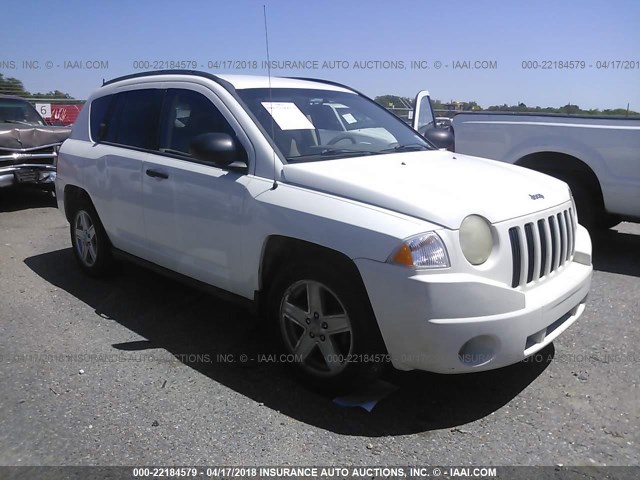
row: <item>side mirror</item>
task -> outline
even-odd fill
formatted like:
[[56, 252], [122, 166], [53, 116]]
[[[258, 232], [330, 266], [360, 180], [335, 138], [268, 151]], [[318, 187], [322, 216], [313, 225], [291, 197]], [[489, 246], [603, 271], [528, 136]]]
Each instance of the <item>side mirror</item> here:
[[434, 145], [439, 148], [443, 148], [454, 152], [455, 140], [454, 135], [450, 128], [429, 127], [431, 128], [426, 129], [423, 135], [428, 141]]
[[197, 136], [190, 142], [190, 152], [193, 158], [204, 161], [209, 162], [221, 167], [227, 167], [239, 158], [239, 152], [233, 139], [229, 134], [223, 133], [206, 133]]

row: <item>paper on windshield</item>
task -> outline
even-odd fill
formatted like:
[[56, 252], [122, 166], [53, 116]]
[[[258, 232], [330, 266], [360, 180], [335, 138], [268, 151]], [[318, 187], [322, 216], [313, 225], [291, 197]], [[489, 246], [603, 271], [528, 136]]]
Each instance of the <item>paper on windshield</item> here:
[[347, 123], [352, 124], [357, 122], [356, 118], [351, 113], [347, 113], [342, 115], [343, 118]]
[[313, 129], [315, 128], [309, 120], [295, 104], [291, 102], [261, 102], [264, 107], [271, 115], [279, 127], [283, 130]]

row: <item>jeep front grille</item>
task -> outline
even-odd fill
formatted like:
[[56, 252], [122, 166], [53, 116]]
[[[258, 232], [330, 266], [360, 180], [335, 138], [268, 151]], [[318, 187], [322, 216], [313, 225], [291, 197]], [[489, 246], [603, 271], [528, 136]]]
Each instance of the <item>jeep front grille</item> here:
[[552, 215], [546, 216], [535, 221], [527, 223], [522, 226], [516, 226], [509, 229], [509, 234], [512, 256], [512, 287], [522, 286], [545, 277], [573, 259], [575, 248], [575, 233], [577, 226], [573, 209], [569, 208]]

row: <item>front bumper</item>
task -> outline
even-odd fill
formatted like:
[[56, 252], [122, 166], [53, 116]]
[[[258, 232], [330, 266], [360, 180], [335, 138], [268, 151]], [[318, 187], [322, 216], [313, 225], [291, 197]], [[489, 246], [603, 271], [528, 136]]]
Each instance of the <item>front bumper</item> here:
[[419, 369], [439, 373], [463, 373], [494, 369], [516, 363], [536, 353], [550, 343], [580, 317], [584, 310], [592, 273], [590, 243], [585, 231], [586, 240], [582, 239], [573, 261], [567, 263], [533, 288], [520, 289], [476, 275], [464, 273], [447, 273], [427, 274], [388, 264], [362, 259], [355, 260], [363, 279], [381, 332], [394, 367], [401, 370]]
[[32, 164], [19, 164], [2, 167], [0, 167], [0, 188], [7, 187], [18, 184], [25, 184], [52, 185], [56, 177], [56, 168], [54, 165]]

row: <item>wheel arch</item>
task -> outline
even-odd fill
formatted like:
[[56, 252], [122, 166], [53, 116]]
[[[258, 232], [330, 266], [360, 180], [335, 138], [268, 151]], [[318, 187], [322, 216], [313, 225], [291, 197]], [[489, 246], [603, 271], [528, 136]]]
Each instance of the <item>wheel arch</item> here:
[[284, 264], [295, 262], [304, 262], [308, 255], [315, 260], [321, 259], [341, 269], [355, 281], [354, 285], [365, 297], [372, 314], [374, 314], [370, 298], [359, 270], [354, 261], [347, 255], [335, 249], [305, 240], [283, 235], [271, 235], [265, 239], [260, 262], [258, 276], [258, 289], [255, 293], [254, 297], [256, 309], [260, 314], [266, 313], [266, 308], [268, 304], [268, 298], [272, 282]]
[[[64, 189], [64, 213], [69, 223], [71, 224], [74, 211], [74, 209], [78, 202], [85, 201], [90, 204], [97, 216], [99, 221], [104, 227], [102, 219], [90, 195], [84, 188], [74, 185], [67, 184]], [[111, 244], [111, 239], [108, 231], [104, 229], [110, 244]]]
[[73, 185], [67, 184], [64, 189], [64, 210], [67, 220], [71, 223], [72, 219], [73, 209], [77, 202], [81, 200], [85, 200], [91, 203], [91, 205], [95, 208], [91, 199], [87, 191], [80, 187]]
[[305, 240], [293, 237], [281, 235], [271, 235], [266, 238], [263, 246], [259, 272], [259, 288], [262, 293], [268, 290], [269, 282], [277, 272], [279, 267], [287, 262], [298, 261], [304, 261], [304, 255], [313, 255], [315, 259], [321, 258], [324, 260], [332, 262], [345, 269], [351, 274], [357, 276], [364, 289], [364, 283], [357, 267], [351, 258], [340, 251]]

